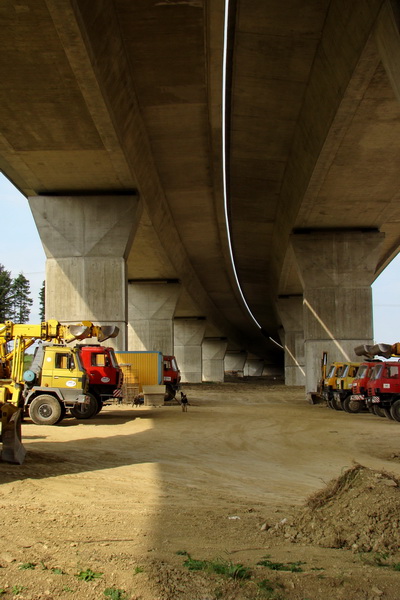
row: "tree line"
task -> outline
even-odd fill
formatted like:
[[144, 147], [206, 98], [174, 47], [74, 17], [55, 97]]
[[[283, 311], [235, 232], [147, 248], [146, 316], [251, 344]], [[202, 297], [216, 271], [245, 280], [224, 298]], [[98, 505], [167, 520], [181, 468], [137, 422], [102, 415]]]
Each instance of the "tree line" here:
[[[10, 272], [0, 263], [0, 323], [10, 320], [16, 323], [28, 323], [31, 309], [33, 302], [31, 296], [29, 280], [21, 272], [17, 277], [13, 278]], [[40, 320], [43, 321], [45, 314], [45, 282], [43, 282], [39, 295], [39, 304]]]

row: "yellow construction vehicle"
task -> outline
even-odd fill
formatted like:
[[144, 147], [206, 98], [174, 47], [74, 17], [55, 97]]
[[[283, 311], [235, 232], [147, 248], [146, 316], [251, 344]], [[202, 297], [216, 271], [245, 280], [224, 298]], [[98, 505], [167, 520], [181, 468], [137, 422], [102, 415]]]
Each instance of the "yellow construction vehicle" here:
[[[26, 452], [21, 443], [21, 420], [23, 415], [29, 415], [34, 423], [52, 425], [60, 422], [65, 415], [67, 408], [72, 408], [80, 404], [90, 403], [91, 399], [88, 390], [89, 381], [80, 359], [79, 350], [65, 345], [76, 340], [96, 337], [100, 342], [118, 335], [119, 329], [115, 326], [96, 326], [87, 321], [74, 325], [63, 325], [55, 320], [49, 320], [38, 325], [26, 324], [15, 324], [10, 321], [0, 324], [0, 405], [2, 429], [1, 433], [2, 447], [2, 460], [22, 464]], [[24, 360], [25, 350], [39, 341], [33, 361], [29, 369], [24, 372]]]

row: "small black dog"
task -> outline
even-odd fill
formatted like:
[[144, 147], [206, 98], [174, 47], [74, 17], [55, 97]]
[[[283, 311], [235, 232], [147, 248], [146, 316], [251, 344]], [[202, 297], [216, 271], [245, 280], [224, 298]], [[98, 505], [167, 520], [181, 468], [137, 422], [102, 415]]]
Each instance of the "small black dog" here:
[[185, 394], [182, 392], [180, 392], [181, 396], [181, 402], [182, 410], [183, 412], [187, 412], [188, 400], [186, 394]]
[[132, 406], [135, 407], [140, 406], [144, 404], [144, 398], [143, 394], [139, 394], [135, 396], [132, 401]]

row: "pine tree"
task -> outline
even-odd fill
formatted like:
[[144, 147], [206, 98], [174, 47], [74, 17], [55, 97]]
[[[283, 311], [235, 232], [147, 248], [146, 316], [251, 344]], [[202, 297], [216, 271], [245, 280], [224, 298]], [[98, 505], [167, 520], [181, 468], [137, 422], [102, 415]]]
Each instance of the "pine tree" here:
[[40, 320], [43, 321], [45, 320], [45, 281], [43, 281], [42, 286], [39, 293], [39, 312]]
[[33, 302], [33, 301], [30, 297], [30, 283], [21, 272], [12, 282], [12, 292], [13, 296], [12, 305], [12, 318], [15, 323], [25, 323], [29, 320], [30, 312], [30, 308]]
[[11, 272], [6, 270], [4, 266], [0, 263], [0, 322], [3, 323], [7, 320], [10, 320], [12, 317], [12, 283]]

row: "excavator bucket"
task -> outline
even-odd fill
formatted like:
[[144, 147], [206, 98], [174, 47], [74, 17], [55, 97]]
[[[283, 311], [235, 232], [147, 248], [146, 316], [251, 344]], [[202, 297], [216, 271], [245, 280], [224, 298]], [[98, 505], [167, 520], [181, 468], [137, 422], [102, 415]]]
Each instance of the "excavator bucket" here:
[[12, 405], [7, 403], [2, 405], [1, 410], [1, 423], [2, 427], [1, 432], [2, 449], [1, 456], [2, 461], [21, 465], [24, 461], [26, 453], [26, 450], [21, 441], [22, 438], [21, 433], [22, 414], [21, 409], [17, 409]]
[[98, 328], [98, 330], [97, 337], [99, 342], [102, 342], [108, 339], [117, 337], [119, 333], [119, 329], [117, 326], [113, 325], [105, 325], [107, 326], [102, 326]]
[[375, 345], [371, 347], [374, 356], [376, 355], [381, 356], [385, 358], [391, 358], [393, 349], [392, 345], [380, 343]]
[[370, 358], [374, 357], [373, 348], [375, 348], [371, 345], [364, 344], [354, 348], [354, 351], [357, 356], [364, 356]]
[[68, 331], [71, 336], [71, 340], [65, 340], [67, 341], [71, 341], [75, 339], [78, 339], [83, 340], [91, 336], [91, 333], [90, 328], [85, 325], [69, 325], [68, 327]]

